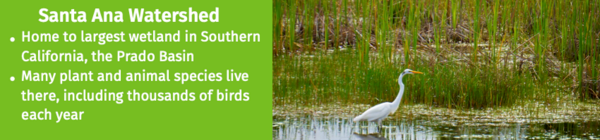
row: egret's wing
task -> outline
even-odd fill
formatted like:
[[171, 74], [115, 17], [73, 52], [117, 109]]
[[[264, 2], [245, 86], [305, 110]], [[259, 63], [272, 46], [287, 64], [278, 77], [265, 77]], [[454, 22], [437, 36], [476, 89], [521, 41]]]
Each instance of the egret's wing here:
[[353, 121], [371, 121], [375, 120], [379, 118], [385, 117], [390, 113], [389, 108], [389, 107], [391, 103], [387, 102], [386, 103], [382, 103], [377, 105], [370, 108], [362, 114], [353, 119], [355, 120]]

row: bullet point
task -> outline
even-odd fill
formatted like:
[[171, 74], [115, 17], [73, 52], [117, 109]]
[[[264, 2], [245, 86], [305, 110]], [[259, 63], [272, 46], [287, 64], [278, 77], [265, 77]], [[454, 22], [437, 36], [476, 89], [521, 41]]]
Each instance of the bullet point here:
[[13, 38], [12, 36], [10, 39], [11, 42], [14, 42], [15, 40], [14, 36]]
[[11, 76], [10, 79], [10, 81], [14, 81], [15, 80], [14, 76]]

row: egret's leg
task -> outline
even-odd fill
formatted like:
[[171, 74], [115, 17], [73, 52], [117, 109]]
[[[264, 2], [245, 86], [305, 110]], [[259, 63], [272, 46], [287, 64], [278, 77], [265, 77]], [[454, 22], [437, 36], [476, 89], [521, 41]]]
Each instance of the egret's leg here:
[[371, 122], [367, 121], [367, 124], [366, 127], [367, 125], [366, 130], [366, 134], [369, 134], [369, 130]]
[[380, 119], [378, 122], [378, 132], [381, 133], [382, 126], [382, 122]]
[[366, 123], [361, 121], [358, 125], [358, 130], [360, 130], [360, 134], [364, 133], [363, 132], [362, 126]]
[[362, 126], [364, 125], [364, 121], [361, 121], [357, 123], [358, 129], [360, 132], [360, 134], [363, 134], [364, 130], [363, 132]]

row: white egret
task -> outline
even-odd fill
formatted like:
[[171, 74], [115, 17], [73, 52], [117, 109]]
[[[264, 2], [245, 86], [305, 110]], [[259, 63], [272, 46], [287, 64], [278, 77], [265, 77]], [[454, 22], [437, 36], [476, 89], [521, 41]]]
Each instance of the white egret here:
[[398, 81], [400, 88], [399, 92], [396, 98], [393, 102], [387, 102], [381, 103], [372, 107], [367, 110], [362, 114], [358, 116], [353, 119], [354, 122], [364, 121], [373, 122], [377, 122], [377, 123], [380, 129], [381, 127], [382, 120], [386, 118], [389, 114], [393, 114], [397, 109], [400, 103], [404, 90], [404, 85], [402, 82], [402, 78], [404, 75], [411, 74], [423, 74], [422, 72], [414, 71], [409, 69], [405, 69], [400, 75]]

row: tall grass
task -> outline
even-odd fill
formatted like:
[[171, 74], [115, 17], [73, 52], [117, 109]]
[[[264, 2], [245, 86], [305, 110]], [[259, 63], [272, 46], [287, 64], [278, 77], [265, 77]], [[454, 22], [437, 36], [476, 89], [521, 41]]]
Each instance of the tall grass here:
[[600, 47], [600, 0], [565, 1], [553, 0], [549, 1], [539, 0], [509, 1], [452, 0], [444, 1], [422, 0], [393, 0], [381, 1], [359, 0], [303, 0], [299, 1], [281, 0], [273, 0], [273, 15], [274, 84], [275, 103], [317, 104], [325, 102], [374, 103], [393, 100], [397, 91], [396, 79], [401, 70], [408, 68], [425, 71], [426, 75], [408, 76], [406, 80], [407, 92], [404, 97], [406, 103], [419, 103], [456, 108], [482, 108], [514, 105], [524, 101], [532, 101], [549, 104], [560, 102], [560, 98], [594, 99], [600, 97], [600, 77], [599, 73]]

